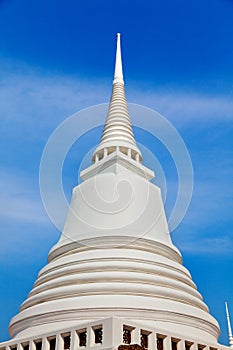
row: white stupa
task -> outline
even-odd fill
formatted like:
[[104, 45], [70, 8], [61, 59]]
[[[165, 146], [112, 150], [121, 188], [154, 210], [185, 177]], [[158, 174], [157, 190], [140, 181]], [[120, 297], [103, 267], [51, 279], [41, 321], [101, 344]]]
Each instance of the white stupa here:
[[31, 292], [21, 306], [20, 311], [11, 321], [9, 328], [12, 339], [0, 345], [0, 350], [30, 350], [60, 350], [67, 349], [76, 350], [80, 347], [108, 349], [117, 349], [120, 344], [138, 344], [147, 349], [167, 350], [228, 349], [228, 347], [218, 344], [219, 328], [217, 321], [211, 316], [187, 269], [182, 264], [181, 254], [171, 241], [163, 205], [160, 189], [149, 181], [154, 177], [154, 172], [143, 165], [141, 153], [137, 146], [132, 129], [125, 96], [120, 45], [120, 34], [117, 34], [116, 61], [111, 100], [101, 140], [92, 157], [93, 164], [81, 173], [83, 182], [74, 188], [70, 207], [60, 240], [49, 253], [48, 263], [40, 272]]

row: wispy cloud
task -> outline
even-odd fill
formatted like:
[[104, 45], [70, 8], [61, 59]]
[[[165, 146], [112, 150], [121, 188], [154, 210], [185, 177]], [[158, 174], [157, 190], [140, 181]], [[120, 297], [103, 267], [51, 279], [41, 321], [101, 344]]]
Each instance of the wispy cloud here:
[[[27, 67], [16, 67], [8, 65], [2, 74], [0, 88], [1, 110], [0, 114], [2, 131], [5, 139], [19, 137], [23, 140], [27, 139], [40, 142], [42, 150], [47, 139], [60, 122], [78, 110], [100, 103], [107, 102], [110, 96], [111, 83], [103, 81], [85, 80], [70, 76], [52, 75]], [[198, 160], [198, 164], [204, 165], [205, 177], [200, 178], [195, 177], [194, 194], [190, 209], [183, 223], [192, 227], [191, 231], [197, 230], [200, 237], [202, 249], [192, 242], [193, 233], [182, 242], [184, 250], [215, 251], [220, 243], [223, 250], [227, 250], [232, 244], [233, 239], [225, 234], [221, 237], [209, 238], [204, 229], [212, 226], [211, 220], [230, 222], [231, 212], [232, 185], [230, 181], [232, 168], [225, 158], [220, 165], [218, 162], [218, 174], [214, 173], [215, 165], [215, 155], [210, 153], [206, 155], [198, 147], [193, 154]], [[176, 125], [187, 130], [192, 137], [192, 125], [196, 121], [200, 124], [223, 123], [227, 126], [233, 117], [233, 101], [227, 96], [218, 95], [210, 96], [194, 92], [190, 93], [185, 91], [173, 92], [153, 90], [140, 90], [136, 85], [129, 86], [125, 85], [128, 90], [128, 100], [153, 108], [168, 117]], [[1, 180], [0, 187], [2, 191], [1, 199], [2, 203], [0, 212], [1, 218], [25, 222], [33, 222], [44, 225], [49, 221], [43, 209], [37, 186], [31, 182], [39, 180], [30, 174], [28, 170], [23, 170], [23, 161], [22, 167], [17, 170], [17, 174], [12, 175], [11, 170], [6, 167], [0, 171]], [[219, 137], [217, 128], [215, 137]], [[15, 158], [15, 152], [9, 155]], [[39, 163], [39, 155], [36, 161]], [[31, 143], [32, 149], [35, 144]]]
[[109, 97], [106, 93], [108, 89], [103, 89], [101, 84], [96, 88], [95, 82], [83, 81], [77, 78], [62, 76], [49, 76], [45, 74], [23, 70], [22, 73], [7, 72], [1, 76], [0, 92], [1, 110], [0, 114], [2, 127], [5, 132], [13, 133], [17, 131], [17, 127], [20, 126], [20, 131], [24, 131], [26, 137], [30, 137], [30, 131], [37, 129], [37, 133], [34, 133], [34, 136], [41, 137], [40, 132], [45, 131], [52, 132], [55, 127], [67, 117], [79, 110], [104, 101]]
[[136, 89], [130, 90], [129, 97], [130, 101], [145, 105], [157, 111], [167, 117], [171, 121], [175, 121], [177, 126], [184, 126], [195, 121], [204, 123], [208, 123], [211, 121], [229, 121], [233, 119], [233, 103], [232, 96], [218, 95], [219, 94], [214, 95], [202, 94], [195, 91], [178, 91], [178, 93], [174, 87], [172, 93], [165, 90], [158, 92], [158, 88], [156, 90], [142, 90], [134, 88]]
[[[233, 189], [232, 182], [233, 170], [227, 159], [222, 159], [221, 163], [219, 161], [217, 171], [215, 158], [207, 160], [200, 156], [199, 161], [201, 169], [205, 165], [204, 172], [200, 171], [194, 179], [194, 187], [192, 199], [188, 210], [181, 224], [172, 234], [174, 241], [178, 245], [182, 252], [191, 252], [195, 254], [231, 254], [233, 249], [233, 225], [232, 218], [233, 204], [232, 200], [233, 196]], [[177, 183], [171, 179], [168, 184], [169, 191], [168, 198], [171, 194], [173, 198], [176, 195]], [[170, 209], [171, 205], [168, 201], [169, 205], [168, 209]]]
[[[1, 74], [0, 94], [1, 106], [1, 119], [11, 121], [13, 120], [18, 123], [26, 123], [28, 128], [36, 123], [39, 127], [51, 125], [53, 126], [62, 121], [68, 116], [78, 110], [100, 103], [109, 102], [111, 83], [99, 80], [87, 79], [57, 74], [50, 75], [47, 73], [29, 67], [17, 65], [17, 68], [1, 61], [0, 63], [4, 68], [5, 72]], [[233, 101], [230, 96], [201, 94], [196, 92], [180, 91], [177, 92], [175, 88], [172, 92], [162, 89], [158, 93], [159, 87], [155, 90], [149, 89], [140, 89], [140, 82], [135, 85], [126, 85], [128, 98], [129, 102], [138, 103], [152, 108], [168, 117], [171, 121], [175, 121], [180, 125], [186, 125], [194, 120], [205, 122], [212, 120], [216, 120], [227, 121], [233, 119]]]
[[202, 238], [196, 237], [196, 240], [193, 236], [192, 238], [191, 236], [189, 240], [177, 240], [177, 242], [182, 252], [194, 253], [195, 255], [198, 254], [202, 255], [203, 254], [213, 254], [218, 255], [232, 254], [233, 242], [233, 237], [229, 237], [229, 236], [223, 233], [221, 237], [216, 237]]
[[48, 225], [48, 219], [42, 205], [39, 193], [39, 190], [37, 193], [35, 184], [32, 183], [32, 179], [27, 174], [18, 171], [15, 175], [10, 172], [6, 170], [0, 170], [0, 183], [1, 197], [0, 214], [1, 220], [13, 220], [23, 222], [29, 222], [33, 223], [38, 224]]

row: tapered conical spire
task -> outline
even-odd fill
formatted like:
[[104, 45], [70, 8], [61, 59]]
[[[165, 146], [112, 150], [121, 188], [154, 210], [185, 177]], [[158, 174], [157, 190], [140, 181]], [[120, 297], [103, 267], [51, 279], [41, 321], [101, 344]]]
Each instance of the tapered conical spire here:
[[231, 325], [229, 313], [228, 308], [227, 302], [225, 302], [226, 312], [227, 322], [228, 328], [229, 344], [232, 349], [233, 347], [233, 339]]
[[121, 52], [120, 35], [118, 32], [117, 37], [116, 59], [112, 93], [107, 116], [105, 124], [100, 143], [93, 155], [93, 161], [97, 161], [117, 150], [127, 155], [134, 160], [141, 161], [142, 159], [141, 153], [136, 144], [129, 115], [124, 86], [122, 63]]
[[120, 34], [121, 33], [117, 33], [117, 40], [116, 57], [115, 66], [114, 79], [113, 83], [119, 82], [124, 84], [123, 77], [122, 61], [121, 54]]

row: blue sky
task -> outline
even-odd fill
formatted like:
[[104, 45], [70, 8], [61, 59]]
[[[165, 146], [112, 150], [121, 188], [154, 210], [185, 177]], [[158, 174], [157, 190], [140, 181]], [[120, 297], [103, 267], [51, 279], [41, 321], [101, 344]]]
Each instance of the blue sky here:
[[[0, 340], [8, 339], [7, 329], [10, 318], [18, 312], [19, 306], [30, 290], [39, 270], [46, 262], [48, 251], [59, 237], [59, 233], [49, 220], [43, 208], [39, 194], [38, 174], [41, 155], [48, 138], [55, 128], [69, 116], [77, 111], [95, 104], [108, 102], [110, 97], [115, 49], [115, 33], [122, 32], [123, 58], [128, 101], [152, 108], [164, 115], [177, 129], [184, 140], [191, 156], [194, 170], [194, 189], [192, 201], [185, 219], [171, 236], [182, 252], [184, 261], [211, 311], [220, 323], [222, 334], [219, 341], [227, 344], [227, 336], [224, 303], [227, 299], [233, 319], [233, 254], [233, 221], [232, 217], [233, 191], [232, 131], [233, 119], [233, 0], [186, 1], [182, 0], [114, 1], [43, 0], [36, 2], [25, 0], [1, 0], [0, 5], [0, 101], [1, 145], [0, 186], [1, 190], [0, 301]], [[77, 182], [77, 173], [80, 163], [86, 152], [98, 142], [102, 129], [97, 128], [80, 139], [71, 149], [64, 164], [63, 173], [63, 185], [69, 200], [72, 188]], [[155, 153], [163, 168], [167, 178], [169, 198], [167, 210], [175, 195], [177, 178], [174, 166], [164, 148], [150, 135], [135, 129], [137, 139]]]

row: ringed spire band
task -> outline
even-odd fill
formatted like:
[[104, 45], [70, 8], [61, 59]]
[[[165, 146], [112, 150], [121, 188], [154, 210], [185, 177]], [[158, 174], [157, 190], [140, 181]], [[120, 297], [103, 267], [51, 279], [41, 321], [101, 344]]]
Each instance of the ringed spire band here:
[[100, 142], [93, 155], [92, 160], [95, 162], [112, 153], [117, 150], [127, 155], [131, 158], [140, 162], [142, 161], [142, 156], [140, 151], [137, 147], [131, 123], [125, 94], [123, 74], [121, 53], [120, 34], [119, 32], [117, 35], [117, 40], [116, 55], [114, 76], [111, 99], [110, 102], [108, 112]]

